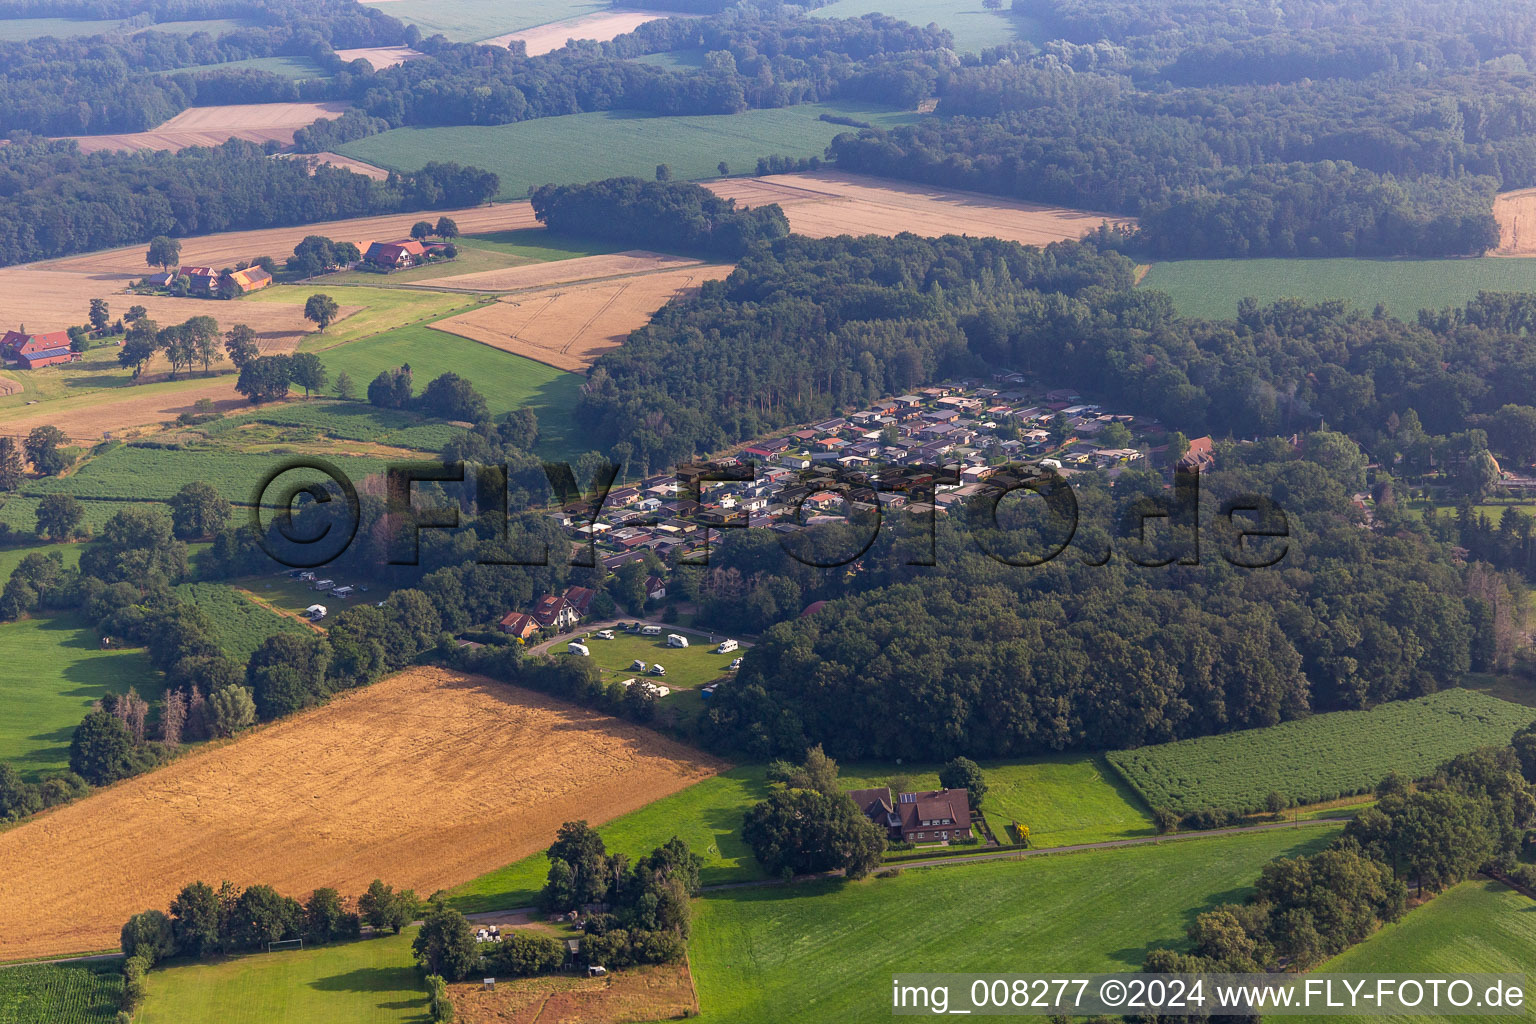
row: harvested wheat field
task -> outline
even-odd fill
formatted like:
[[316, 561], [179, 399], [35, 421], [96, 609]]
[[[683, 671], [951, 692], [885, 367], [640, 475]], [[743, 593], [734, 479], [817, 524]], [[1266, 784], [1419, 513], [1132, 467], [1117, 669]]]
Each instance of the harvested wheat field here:
[[348, 49], [335, 51], [336, 55], [344, 61], [349, 62], [359, 59], [366, 59], [375, 70], [380, 70], [427, 56], [426, 54], [406, 46], [375, 47]]
[[1536, 254], [1536, 188], [1529, 188], [1499, 194], [1494, 198], [1493, 213], [1500, 229], [1500, 242], [1495, 254], [1504, 255], [1527, 255]]
[[228, 414], [250, 409], [250, 402], [234, 390], [236, 375], [230, 373], [177, 388], [136, 387], [49, 401], [35, 405], [0, 410], [0, 434], [19, 437], [42, 425], [55, 425], [73, 441], [94, 444], [108, 434], [119, 438], [125, 433], [175, 420], [180, 414], [196, 412], [196, 403], [205, 398], [213, 403], [213, 411]]
[[620, 345], [632, 330], [645, 325], [656, 310], [672, 299], [699, 287], [705, 281], [726, 278], [732, 266], [702, 265], [611, 280], [563, 286], [505, 296], [497, 302], [433, 323], [429, 326], [567, 371], [584, 372], [598, 355]]
[[317, 120], [337, 118], [351, 105], [343, 101], [289, 102], [191, 107], [148, 132], [74, 137], [82, 152], [89, 153], [107, 150], [177, 150], [194, 146], [214, 146], [234, 138], [260, 143], [274, 140], [286, 145], [292, 144], [295, 129], [307, 126]]
[[327, 151], [316, 153], [291, 153], [275, 154], [277, 158], [305, 160], [313, 173], [318, 166], [325, 165], [359, 174], [378, 180], [385, 180], [390, 172], [382, 168], [354, 158]]
[[999, 197], [932, 187], [834, 171], [819, 171], [754, 178], [735, 178], [703, 183], [718, 195], [748, 206], [776, 203], [782, 207], [794, 232], [814, 237], [869, 234], [892, 235], [903, 231], [930, 237], [951, 234], [996, 237], [1036, 246], [1081, 237], [1107, 222], [1113, 225], [1134, 224], [1134, 218], [1009, 200]]
[[[407, 237], [411, 226], [425, 215], [420, 211], [276, 228], [226, 232], [182, 239], [181, 262], [185, 264], [232, 265], [235, 261], [269, 255], [281, 260], [307, 235], [317, 234], [339, 241], [361, 242]], [[109, 280], [139, 278], [153, 270], [145, 265], [146, 246], [142, 244], [65, 258], [38, 265], [49, 269], [98, 275]], [[431, 217], [447, 216], [455, 220], [462, 234], [469, 234], [541, 227], [527, 201], [449, 210], [432, 210]]]
[[444, 288], [477, 292], [517, 291], [548, 287], [555, 285], [614, 278], [697, 265], [699, 260], [644, 250], [632, 250], [620, 253], [574, 258], [412, 282], [417, 287]]
[[485, 678], [423, 667], [411, 669], [229, 743], [197, 751], [157, 771], [128, 780], [1, 834], [0, 960], [113, 947], [124, 919], [141, 908], [164, 907], [182, 886], [195, 879], [269, 885], [300, 898], [321, 885], [357, 894], [375, 877], [428, 894], [544, 849], [565, 820], [607, 821], [719, 772], [726, 765], [646, 729]]
[[517, 40], [526, 43], [526, 56], [537, 56], [562, 48], [570, 39], [608, 41], [622, 34], [630, 32], [642, 24], [667, 17], [699, 17], [692, 14], [681, 14], [671, 11], [649, 11], [614, 8], [604, 12], [583, 15], [505, 34], [480, 41], [482, 45], [508, 46]]
[[462, 1024], [624, 1024], [682, 1018], [699, 1009], [687, 963], [628, 968], [597, 979], [554, 976], [498, 981], [495, 990], [487, 991], [479, 982], [449, 985], [456, 1020]]

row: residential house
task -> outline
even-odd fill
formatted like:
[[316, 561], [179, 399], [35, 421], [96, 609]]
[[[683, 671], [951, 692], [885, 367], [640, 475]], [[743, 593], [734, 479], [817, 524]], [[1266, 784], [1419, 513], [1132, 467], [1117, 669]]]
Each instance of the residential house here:
[[646, 579], [644, 584], [647, 600], [659, 601], [666, 597], [666, 583], [664, 579], [655, 575], [649, 575]]
[[532, 617], [541, 627], [552, 628], [563, 631], [574, 627], [580, 618], [579, 613], [563, 595], [545, 594], [538, 599], [531, 613]]
[[6, 361], [16, 363], [20, 368], [32, 369], [53, 364], [77, 360], [80, 356], [71, 350], [68, 331], [58, 331], [41, 334], [25, 333], [24, 328], [20, 331], [7, 331], [0, 341], [0, 353]]
[[579, 618], [585, 618], [590, 614], [592, 602], [596, 595], [596, 591], [589, 588], [577, 586], [571, 586], [565, 591], [564, 598], [569, 605], [575, 610]]
[[1215, 463], [1213, 443], [1211, 436], [1207, 435], [1198, 438], [1190, 439], [1188, 450], [1179, 460], [1177, 465], [1180, 470], [1205, 472], [1213, 469]]
[[967, 790], [952, 789], [900, 793], [893, 804], [889, 787], [851, 791], [849, 795], [870, 819], [885, 829], [892, 840], [916, 843], [943, 842], [972, 838], [971, 815]]
[[426, 260], [427, 249], [422, 243], [413, 239], [404, 239], [394, 242], [372, 242], [367, 248], [363, 257], [364, 262], [384, 269], [401, 269], [411, 267]]
[[500, 620], [499, 627], [502, 632], [521, 640], [526, 640], [537, 632], [540, 627], [538, 622], [530, 615], [526, 613], [513, 611], [509, 613]]
[[218, 293], [217, 286], [220, 274], [210, 266], [181, 266], [179, 270], [179, 275], [189, 280], [188, 290], [190, 294], [203, 297], [215, 297]]

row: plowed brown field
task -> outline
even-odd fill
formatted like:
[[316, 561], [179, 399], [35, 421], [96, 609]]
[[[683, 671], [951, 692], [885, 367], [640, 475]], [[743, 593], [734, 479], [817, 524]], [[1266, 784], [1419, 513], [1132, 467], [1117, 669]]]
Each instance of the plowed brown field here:
[[616, 279], [574, 284], [505, 296], [497, 302], [429, 325], [435, 328], [568, 371], [583, 372], [598, 355], [620, 345], [630, 332], [648, 322], [652, 314], [668, 301], [700, 286], [704, 281], [725, 278], [733, 267], [700, 264], [679, 269]]
[[620, 253], [583, 257], [411, 282], [414, 286], [459, 289], [477, 292], [518, 291], [569, 283], [625, 276], [699, 264], [695, 259], [643, 250], [633, 250]]
[[733, 178], [704, 183], [715, 193], [749, 207], [777, 202], [783, 209], [794, 232], [814, 237], [910, 232], [929, 237], [950, 234], [996, 237], [1032, 245], [1082, 237], [1102, 224], [1134, 224], [1134, 218], [1008, 200], [998, 197], [832, 171], [820, 171], [753, 178]]
[[427, 895], [543, 849], [566, 820], [606, 821], [721, 771], [726, 765], [646, 729], [486, 679], [435, 669], [412, 669], [224, 745], [201, 750], [150, 774], [126, 781], [0, 834], [0, 960], [115, 947], [122, 922], [136, 910], [165, 906], [182, 886], [194, 880], [264, 883], [301, 898], [320, 885], [358, 894], [376, 877]]
[[292, 144], [295, 129], [306, 126], [317, 120], [338, 117], [350, 104], [340, 101], [220, 105], [189, 108], [148, 132], [74, 137], [82, 152], [90, 153], [108, 150], [178, 150], [193, 146], [216, 146], [234, 137], [254, 142], [277, 141], [284, 145]]

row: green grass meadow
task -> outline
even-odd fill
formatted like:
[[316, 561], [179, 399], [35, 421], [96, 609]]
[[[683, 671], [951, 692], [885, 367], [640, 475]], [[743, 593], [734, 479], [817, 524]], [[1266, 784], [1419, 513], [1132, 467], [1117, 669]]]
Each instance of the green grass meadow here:
[[0, 549], [0, 588], [9, 579], [13, 571], [27, 555], [35, 553], [47, 554], [58, 553], [67, 568], [77, 568], [83, 544], [77, 542], [62, 544], [40, 543], [17, 547]]
[[154, 73], [168, 75], [244, 69], [262, 71], [293, 80], [304, 80], [330, 77], [320, 65], [310, 58], [301, 56], [271, 56], [244, 59], [212, 64], [181, 67]]
[[1211, 904], [1244, 899], [1263, 865], [1276, 858], [1317, 851], [1333, 837], [1333, 829], [1313, 828], [1299, 834], [1286, 831], [1186, 841], [1048, 857], [907, 870], [895, 878], [728, 890], [710, 893], [696, 904], [690, 963], [702, 1009], [701, 1020], [747, 1024], [850, 1024], [890, 1020], [890, 977], [897, 972], [1118, 972], [1139, 970], [1147, 951], [1158, 946], [1184, 947], [1186, 927]]
[[361, 389], [379, 373], [409, 362], [418, 391], [435, 377], [450, 371], [467, 378], [486, 400], [494, 414], [530, 405], [538, 417], [541, 436], [536, 451], [549, 458], [566, 458], [586, 449], [580, 445], [571, 415], [584, 377], [424, 326], [408, 326], [322, 352], [332, 378], [345, 371]]
[[147, 976], [147, 999], [135, 1018], [135, 1024], [307, 1024], [334, 1022], [350, 1024], [415, 1024], [428, 1021], [424, 988], [410, 951], [414, 928], [400, 934], [291, 951], [252, 954], [207, 964], [176, 965], [156, 969]]
[[243, 665], [266, 639], [278, 633], [287, 633], [299, 636], [313, 636], [312, 631], [302, 624], [256, 604], [227, 586], [216, 583], [188, 583], [177, 586], [178, 595], [207, 614], [213, 625], [214, 638], [226, 656]]
[[66, 614], [0, 624], [0, 665], [6, 666], [4, 683], [0, 685], [0, 761], [9, 762], [29, 780], [67, 766], [69, 738], [92, 704], [108, 692], [125, 692], [131, 686], [149, 701], [158, 698], [162, 684], [141, 651], [101, 651], [96, 635], [78, 615]]
[[123, 988], [120, 962], [110, 961], [105, 963], [28, 965], [0, 968], [0, 1024], [115, 1024]]
[[[455, 42], [473, 42], [503, 34], [584, 15], [609, 11], [609, 5], [598, 0], [520, 0], [516, 3], [506, 3], [501, 0], [396, 0], [388, 5], [390, 16], [420, 27], [424, 37], [440, 33]], [[667, 12], [657, 11], [657, 17], [665, 17]]]
[[814, 103], [775, 109], [753, 109], [729, 116], [647, 116], [621, 110], [542, 118], [494, 127], [401, 128], [339, 146], [342, 153], [392, 170], [413, 171], [448, 152], [461, 162], [496, 172], [501, 178], [501, 199], [522, 198], [532, 188], [548, 183], [574, 183], [625, 175], [653, 178], [657, 165], [666, 163], [677, 180], [718, 177], [718, 163], [724, 160], [735, 173], [752, 171], [759, 157], [778, 155], [801, 157], [820, 156], [832, 138], [850, 128], [818, 120], [820, 113], [850, 116], [884, 127], [915, 122], [921, 115], [852, 103]]
[[1234, 318], [1239, 300], [1249, 296], [1265, 304], [1296, 297], [1310, 303], [1341, 299], [1368, 313], [1381, 302], [1393, 316], [1412, 321], [1420, 309], [1463, 305], [1482, 290], [1536, 292], [1536, 260], [1487, 257], [1454, 259], [1350, 259], [1346, 258], [1193, 260], [1154, 263], [1139, 286], [1167, 293], [1180, 313], [1188, 317], [1224, 319]]
[[[1321, 972], [1338, 973], [1437, 976], [1476, 973], [1526, 974], [1536, 962], [1536, 903], [1500, 883], [1478, 878], [1456, 886], [1318, 968]], [[1303, 1024], [1370, 1020], [1382, 1024], [1431, 1024], [1438, 1021], [1477, 1024], [1533, 1019], [1528, 990], [1525, 1014], [1512, 1016], [1433, 1015], [1352, 1017], [1342, 1016], [1285, 1018]]]
[[881, 13], [921, 27], [933, 23], [953, 33], [955, 50], [975, 53], [987, 48], [1020, 41], [1042, 42], [1048, 35], [1038, 20], [1007, 10], [987, 11], [978, 0], [835, 0], [813, 11], [814, 16], [833, 18], [855, 18], [872, 13]]
[[[670, 648], [666, 643], [667, 627], [662, 635], [650, 637], [617, 632], [611, 641], [590, 636], [584, 642], [605, 681], [620, 681], [628, 678], [643, 677], [670, 688], [696, 688], [727, 675], [731, 661], [740, 656], [744, 651], [721, 654], [715, 653], [715, 647], [722, 634], [711, 644], [704, 636], [688, 632], [682, 634], [691, 642], [688, 648]], [[656, 677], [629, 667], [636, 659], [650, 666], [659, 663], [667, 670], [665, 676]], [[550, 648], [549, 655], [559, 658], [578, 657], [569, 651], [567, 640], [563, 639]]]
[[[439, 452], [460, 428], [409, 412], [377, 407], [362, 401], [316, 400], [258, 408], [248, 413], [236, 414], [184, 431], [186, 435], [197, 435], [226, 444], [243, 446], [289, 442], [303, 442], [321, 439], [352, 440], [434, 452]], [[359, 396], [366, 391], [366, 381], [357, 384]]]
[[1150, 806], [1183, 812], [1211, 806], [1245, 813], [1259, 810], [1272, 790], [1301, 803], [1321, 802], [1368, 791], [1392, 770], [1418, 779], [1453, 756], [1483, 745], [1507, 743], [1515, 731], [1534, 720], [1532, 709], [1467, 689], [1454, 689], [1414, 700], [1389, 702], [1371, 710], [1325, 713], [1268, 728], [1242, 731], [1112, 753], [1106, 756]]

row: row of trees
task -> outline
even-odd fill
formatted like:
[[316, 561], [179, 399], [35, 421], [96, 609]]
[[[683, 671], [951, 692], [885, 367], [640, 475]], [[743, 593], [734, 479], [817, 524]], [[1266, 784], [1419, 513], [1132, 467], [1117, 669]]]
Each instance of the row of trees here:
[[736, 259], [758, 244], [784, 237], [790, 232], [787, 219], [776, 203], [744, 210], [696, 184], [666, 181], [647, 181], [637, 178], [617, 178], [580, 185], [547, 185], [533, 190], [532, 203], [536, 217], [551, 229], [622, 243]]

